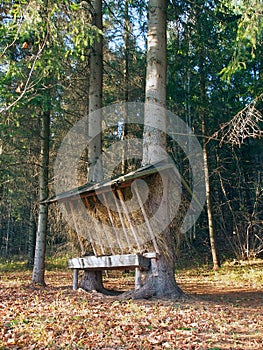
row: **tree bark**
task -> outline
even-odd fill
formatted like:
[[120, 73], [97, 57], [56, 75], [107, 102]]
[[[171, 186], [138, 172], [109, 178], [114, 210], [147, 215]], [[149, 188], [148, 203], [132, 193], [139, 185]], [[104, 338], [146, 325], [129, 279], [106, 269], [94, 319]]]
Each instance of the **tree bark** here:
[[12, 206], [11, 202], [9, 202], [8, 211], [7, 227], [6, 231], [5, 244], [5, 252], [6, 258], [9, 254], [9, 244], [10, 236], [11, 228], [10, 230], [12, 217], [11, 214]]
[[160, 255], [158, 259], [151, 259], [151, 268], [149, 272], [147, 272], [145, 281], [141, 288], [131, 292], [126, 293], [125, 297], [131, 296], [134, 299], [141, 299], [160, 298], [179, 299], [184, 295], [182, 291], [178, 286], [174, 277], [174, 266], [168, 260], [164, 255]]
[[32, 279], [32, 282], [38, 284], [45, 285], [45, 280], [44, 276], [45, 272], [45, 263], [46, 241], [47, 230], [48, 212], [48, 205], [41, 203], [48, 198], [49, 191], [48, 188], [49, 166], [49, 153], [50, 131], [50, 109], [51, 108], [47, 107], [43, 114], [41, 122], [42, 123], [41, 130], [41, 145], [39, 183], [39, 202], [40, 200], [39, 208], [38, 223], [37, 228], [36, 243], [34, 263]]
[[94, 291], [105, 294], [106, 295], [117, 295], [122, 293], [120, 292], [106, 289], [103, 285], [102, 271], [91, 271], [85, 270], [82, 278], [80, 283], [80, 287], [86, 291], [88, 292], [92, 292]]

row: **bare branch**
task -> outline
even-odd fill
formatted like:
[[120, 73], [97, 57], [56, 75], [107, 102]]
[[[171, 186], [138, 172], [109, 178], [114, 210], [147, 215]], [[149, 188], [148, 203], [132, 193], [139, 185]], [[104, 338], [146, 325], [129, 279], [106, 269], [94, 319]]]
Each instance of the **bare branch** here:
[[228, 122], [220, 126], [220, 130], [213, 134], [209, 139], [220, 138], [220, 146], [224, 143], [229, 143], [233, 146], [236, 145], [240, 147], [246, 139], [251, 138], [261, 138], [263, 135], [263, 131], [261, 128], [260, 123], [263, 122], [263, 118], [262, 114], [256, 107], [257, 102], [263, 99], [263, 94], [262, 94], [256, 98], [243, 109], [239, 112]]

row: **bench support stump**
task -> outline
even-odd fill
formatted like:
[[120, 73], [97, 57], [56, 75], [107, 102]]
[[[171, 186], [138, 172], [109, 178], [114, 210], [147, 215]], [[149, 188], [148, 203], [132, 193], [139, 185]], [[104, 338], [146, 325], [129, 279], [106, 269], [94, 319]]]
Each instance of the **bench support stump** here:
[[138, 268], [136, 268], [135, 271], [135, 289], [139, 289], [141, 286], [141, 270]]
[[78, 288], [78, 269], [73, 269], [73, 290], [77, 290]]

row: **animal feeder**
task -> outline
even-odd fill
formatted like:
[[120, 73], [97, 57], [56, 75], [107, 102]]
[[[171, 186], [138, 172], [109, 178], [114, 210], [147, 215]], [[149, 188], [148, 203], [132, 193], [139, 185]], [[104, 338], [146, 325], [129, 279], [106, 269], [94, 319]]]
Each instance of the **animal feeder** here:
[[[163, 196], [167, 196], [168, 201], [170, 193], [165, 193], [167, 189], [163, 180], [168, 178], [173, 181], [173, 188], [179, 187], [174, 166], [169, 163], [161, 162], [153, 165], [147, 165], [125, 175], [122, 175], [93, 184], [88, 183], [75, 189], [57, 195], [49, 199], [48, 203], [58, 202], [63, 205], [65, 214], [68, 221], [82, 239], [88, 241], [91, 245], [94, 255], [85, 256], [69, 260], [69, 268], [73, 269], [73, 289], [77, 288], [77, 278], [78, 270], [132, 269], [136, 269], [136, 289], [140, 286], [139, 271], [150, 269], [150, 264], [154, 265], [161, 250], [161, 241], [158, 230], [158, 226], [169, 214], [166, 206], [156, 215], [157, 208]], [[152, 206], [156, 202], [156, 209]], [[161, 186], [156, 186], [157, 182]]]

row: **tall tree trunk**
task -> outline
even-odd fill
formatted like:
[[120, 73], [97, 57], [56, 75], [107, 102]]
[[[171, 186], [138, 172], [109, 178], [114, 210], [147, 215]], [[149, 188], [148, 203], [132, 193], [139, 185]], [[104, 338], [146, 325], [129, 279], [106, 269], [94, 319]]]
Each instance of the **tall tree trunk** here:
[[[219, 269], [219, 261], [218, 261], [216, 245], [215, 240], [213, 220], [211, 200], [210, 187], [209, 169], [208, 158], [207, 146], [206, 131], [207, 120], [206, 116], [207, 114], [205, 110], [206, 102], [206, 91], [205, 82], [204, 65], [205, 55], [202, 42], [200, 42], [199, 53], [199, 67], [200, 75], [199, 73], [200, 87], [200, 97], [201, 102], [200, 115], [202, 123], [203, 148], [204, 172], [205, 178], [206, 200], [207, 214], [209, 233], [210, 244], [214, 270]], [[200, 37], [202, 32], [202, 26], [199, 22], [199, 31]]]
[[[101, 148], [102, 150], [101, 142], [102, 116], [100, 111], [102, 107], [102, 90], [103, 68], [103, 42], [102, 35], [99, 35], [95, 40], [90, 52], [90, 74], [89, 97], [89, 124], [88, 128], [89, 144], [88, 155], [89, 159], [88, 176], [88, 182], [97, 182], [103, 179], [103, 175], [101, 156]], [[97, 27], [97, 29], [102, 30], [102, 0], [93, 0], [91, 3], [91, 9], [93, 18], [92, 21], [93, 25]]]
[[[130, 35], [131, 25], [129, 13], [129, 1], [125, 0], [124, 27], [124, 53], [125, 57], [124, 68], [124, 100], [126, 103], [129, 102], [130, 78], [129, 64], [130, 58]], [[128, 112], [127, 111], [127, 106], [126, 106], [123, 123], [122, 138], [123, 141], [122, 146], [122, 165], [121, 170], [122, 174], [125, 174], [127, 170], [126, 153], [127, 155], [127, 145], [125, 141], [128, 132], [127, 117]]]
[[33, 267], [34, 263], [34, 259], [36, 242], [36, 225], [34, 211], [35, 196], [35, 192], [34, 192], [31, 197], [30, 204], [29, 222], [28, 233], [28, 260], [27, 264], [29, 267]]
[[48, 196], [49, 191], [48, 188], [49, 166], [49, 153], [50, 131], [50, 103], [44, 112], [42, 117], [41, 124], [41, 148], [40, 161], [39, 184], [39, 211], [37, 228], [36, 243], [34, 263], [33, 273], [32, 278], [32, 282], [38, 284], [45, 285], [45, 281], [44, 277], [45, 271], [45, 263], [46, 241], [47, 230], [48, 212], [48, 206], [42, 203]]
[[166, 137], [165, 133], [157, 129], [166, 129], [166, 116], [162, 109], [153, 111], [152, 104], [156, 104], [162, 107], [166, 108], [166, 73], [167, 69], [166, 54], [166, 10], [167, 2], [164, 0], [149, 0], [148, 11], [149, 15], [148, 24], [147, 47], [147, 64], [146, 77], [144, 131], [143, 140], [143, 165], [160, 161], [164, 157], [161, 148], [165, 149], [166, 145]]
[[[102, 150], [101, 142], [102, 116], [100, 110], [102, 107], [102, 90], [103, 68], [103, 45], [102, 36], [100, 35], [94, 42], [94, 44], [91, 50], [90, 59], [90, 74], [89, 97], [89, 123], [88, 127], [89, 133], [89, 147], [88, 151], [89, 159], [88, 178], [88, 182], [98, 182], [103, 179], [103, 172], [101, 158], [101, 148]], [[95, 290], [99, 292], [107, 293], [103, 286], [102, 277], [102, 271], [89, 271], [85, 270], [80, 285], [80, 286], [87, 291]], [[93, 17], [92, 23], [100, 30], [102, 30], [102, 0], [93, 0], [91, 3], [91, 9]]]
[[9, 254], [10, 239], [11, 227], [11, 223], [12, 217], [11, 215], [12, 205], [10, 200], [8, 207], [8, 214], [7, 225], [5, 241], [5, 256], [7, 257]]
[[[206, 199], [207, 215], [208, 223], [209, 235], [211, 251], [213, 263], [213, 269], [218, 271], [219, 267], [219, 261], [218, 261], [216, 245], [214, 233], [213, 217], [212, 212], [211, 198], [210, 191], [209, 167], [208, 162], [208, 156], [206, 140], [204, 140], [203, 145], [203, 151], [204, 169], [205, 179]], [[202, 121], [203, 129], [203, 135], [205, 135], [204, 121], [203, 123]]]
[[[150, 164], [164, 159], [166, 152], [166, 136], [164, 131], [166, 126], [166, 114], [164, 109], [152, 108], [152, 103], [162, 107], [166, 107], [166, 22], [167, 0], [150, 0], [148, 12], [149, 13], [147, 42], [148, 46], [147, 58], [145, 116], [143, 152], [143, 165]], [[147, 274], [145, 282], [142, 287], [134, 291], [132, 296], [135, 298], [146, 298], [155, 297], [160, 298], [164, 297], [173, 298], [180, 298], [183, 293], [176, 283], [174, 267], [174, 241], [172, 233], [168, 226], [161, 234], [160, 254], [156, 260], [152, 260], [151, 269]], [[154, 181], [154, 186], [157, 190], [155, 195], [151, 199], [150, 207], [155, 207], [160, 204], [161, 196], [165, 196], [167, 189], [169, 178], [164, 179], [166, 183], [162, 184], [161, 178], [157, 175]], [[167, 209], [164, 213], [167, 217]]]

